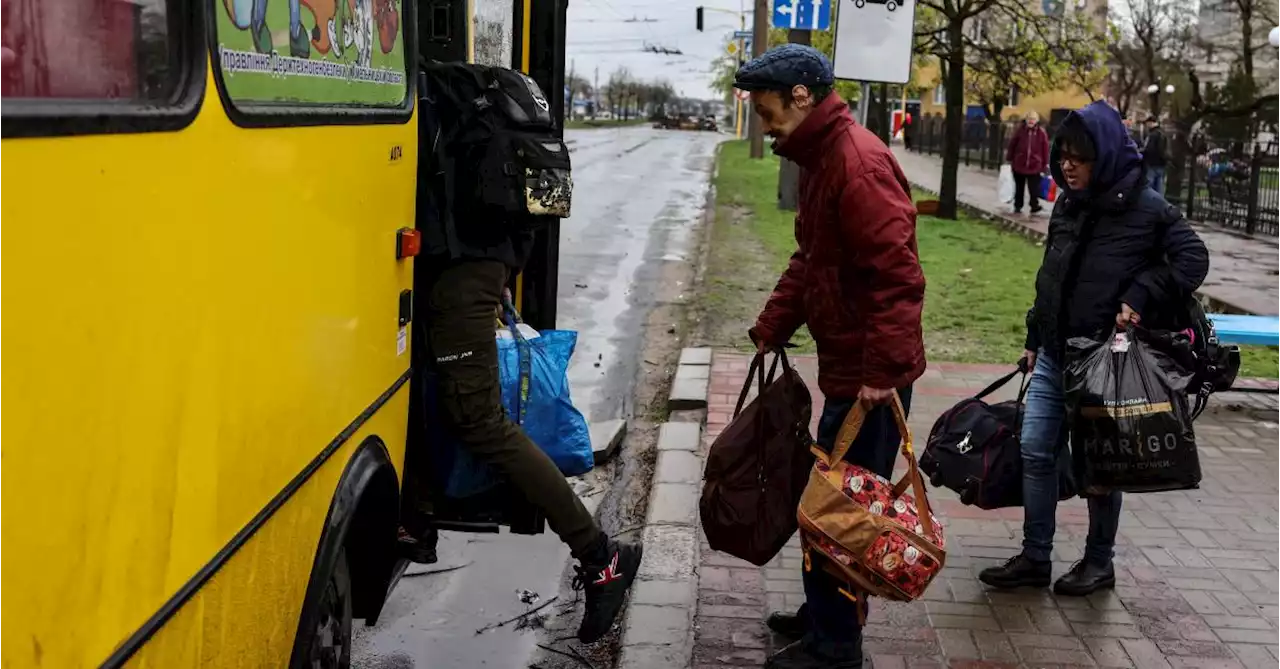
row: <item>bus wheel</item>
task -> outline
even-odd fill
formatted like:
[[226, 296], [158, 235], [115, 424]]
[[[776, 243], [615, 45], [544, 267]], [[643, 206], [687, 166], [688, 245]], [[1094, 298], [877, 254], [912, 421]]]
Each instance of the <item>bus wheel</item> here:
[[312, 669], [346, 669], [350, 666], [352, 629], [352, 608], [350, 575], [344, 548], [339, 551], [333, 570], [329, 576], [323, 596], [318, 603], [318, 609], [314, 618], [317, 622], [312, 634], [306, 666]]

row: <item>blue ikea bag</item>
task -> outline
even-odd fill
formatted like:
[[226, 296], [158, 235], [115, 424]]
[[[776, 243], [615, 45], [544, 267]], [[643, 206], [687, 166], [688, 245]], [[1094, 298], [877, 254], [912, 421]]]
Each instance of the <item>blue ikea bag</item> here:
[[[576, 345], [577, 332], [564, 330], [543, 330], [537, 338], [526, 339], [517, 327], [519, 317], [510, 305], [504, 305], [504, 321], [510, 338], [498, 333], [497, 344], [502, 404], [509, 418], [522, 427], [526, 433], [552, 460], [565, 476], [575, 476], [587, 473], [595, 465], [587, 421], [571, 402], [567, 374], [568, 365]], [[437, 385], [433, 374], [428, 374], [425, 397], [432, 427], [432, 468], [436, 483], [448, 498], [465, 498], [490, 490], [502, 481], [500, 474], [471, 454], [444, 427], [435, 408]]]

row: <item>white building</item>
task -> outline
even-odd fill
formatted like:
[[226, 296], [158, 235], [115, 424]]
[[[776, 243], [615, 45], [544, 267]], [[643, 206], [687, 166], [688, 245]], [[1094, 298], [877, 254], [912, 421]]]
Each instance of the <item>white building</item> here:
[[[1232, 66], [1240, 59], [1243, 40], [1241, 22], [1236, 0], [1201, 0], [1196, 29], [1195, 69], [1204, 85], [1220, 85], [1226, 81]], [[1278, 50], [1268, 44], [1268, 34], [1275, 25], [1274, 4], [1268, 5], [1266, 1], [1257, 3], [1258, 13], [1253, 19], [1254, 75], [1264, 94], [1277, 92]], [[1269, 17], [1266, 9], [1272, 10]]]

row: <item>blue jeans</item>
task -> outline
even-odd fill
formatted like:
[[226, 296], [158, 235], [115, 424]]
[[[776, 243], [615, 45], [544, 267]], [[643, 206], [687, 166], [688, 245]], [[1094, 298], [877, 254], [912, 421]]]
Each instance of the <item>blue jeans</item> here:
[[[1059, 495], [1058, 448], [1067, 434], [1063, 371], [1057, 362], [1040, 350], [1025, 398], [1025, 411], [1020, 436], [1023, 467], [1024, 528], [1023, 553], [1029, 560], [1050, 561], [1056, 524], [1055, 517]], [[1088, 497], [1089, 525], [1084, 558], [1097, 565], [1108, 565], [1113, 557], [1121, 507], [1121, 494], [1117, 492], [1106, 495]]]
[[1148, 175], [1151, 188], [1163, 195], [1164, 193], [1164, 188], [1166, 169], [1165, 167], [1148, 167]]
[[[807, 616], [809, 632], [805, 640], [815, 651], [831, 659], [856, 660], [861, 658], [861, 627], [858, 621], [857, 604], [839, 592], [840, 587], [849, 590], [845, 583], [829, 574], [817, 563], [812, 570], [801, 572], [807, 602], [798, 614]], [[887, 479], [891, 477], [901, 439], [890, 405], [874, 407], [867, 416], [844, 461], [861, 466]], [[828, 451], [833, 447], [840, 428], [856, 400], [828, 398], [824, 405], [816, 436], [817, 443]], [[908, 386], [898, 390], [904, 409], [909, 411], [912, 389]]]

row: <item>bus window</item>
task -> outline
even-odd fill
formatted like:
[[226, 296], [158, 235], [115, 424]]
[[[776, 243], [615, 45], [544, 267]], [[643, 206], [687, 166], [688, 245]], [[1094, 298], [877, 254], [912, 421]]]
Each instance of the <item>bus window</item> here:
[[214, 3], [216, 70], [231, 111], [291, 109], [312, 115], [337, 108], [354, 108], [364, 111], [392, 110], [396, 118], [407, 121], [409, 80], [406, 69], [405, 18], [402, 13], [409, 3], [392, 0], [225, 0]]
[[2, 95], [5, 99], [45, 99], [150, 102], [170, 101], [174, 96], [180, 71], [170, 29], [172, 14], [167, 0], [2, 0], [3, 26], [0, 32], [3, 62]]

